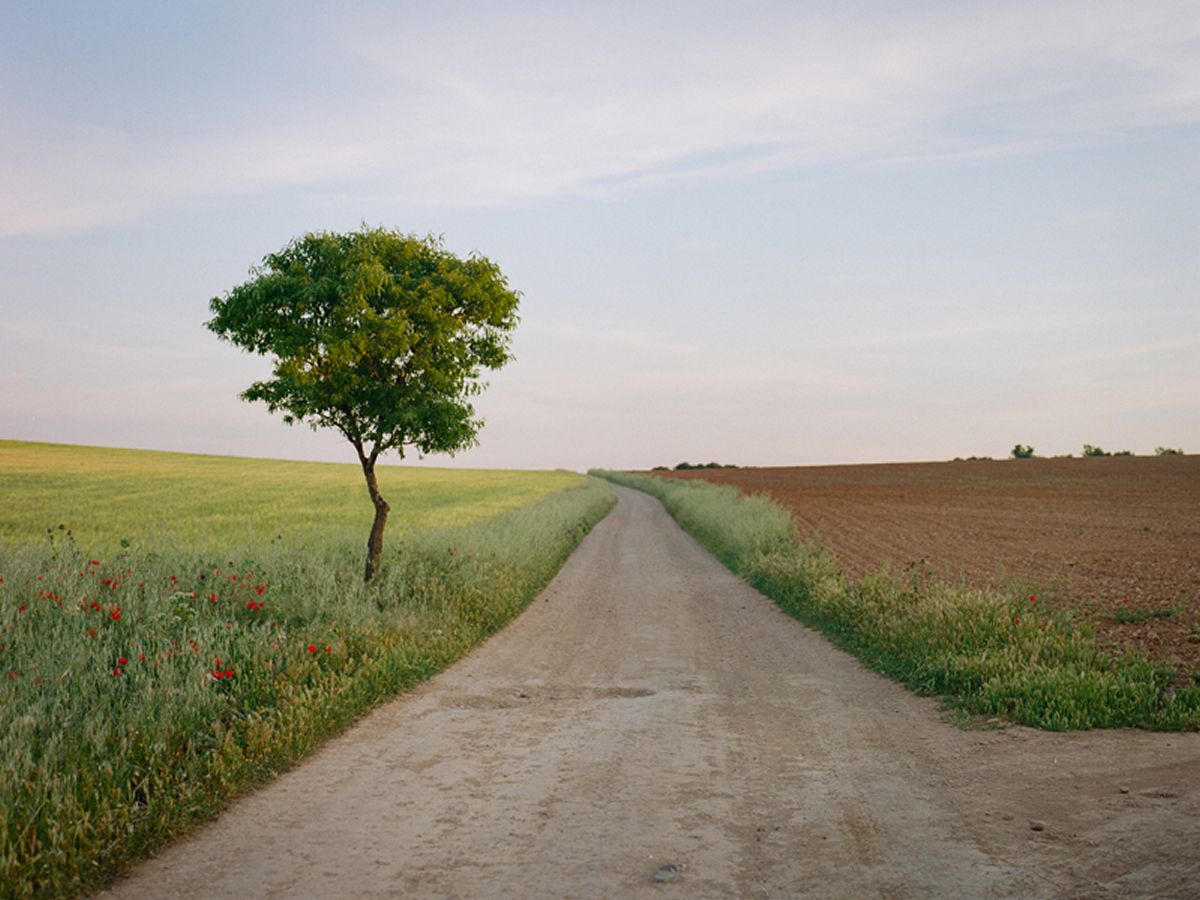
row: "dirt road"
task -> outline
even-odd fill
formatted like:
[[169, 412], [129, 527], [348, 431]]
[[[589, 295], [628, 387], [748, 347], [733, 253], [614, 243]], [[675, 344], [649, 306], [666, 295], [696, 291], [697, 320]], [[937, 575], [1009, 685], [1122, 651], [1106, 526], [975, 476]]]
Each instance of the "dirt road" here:
[[621, 488], [619, 506], [587, 538], [554, 582], [519, 620], [464, 661], [327, 744], [313, 759], [232, 807], [222, 818], [162, 854], [112, 891], [116, 897], [850, 897], [1116, 897], [1141, 896], [1200, 897], [1200, 736], [1113, 732], [1046, 734], [1022, 728], [967, 732], [943, 721], [938, 706], [866, 671], [736, 579], [678, 529], [654, 499]]

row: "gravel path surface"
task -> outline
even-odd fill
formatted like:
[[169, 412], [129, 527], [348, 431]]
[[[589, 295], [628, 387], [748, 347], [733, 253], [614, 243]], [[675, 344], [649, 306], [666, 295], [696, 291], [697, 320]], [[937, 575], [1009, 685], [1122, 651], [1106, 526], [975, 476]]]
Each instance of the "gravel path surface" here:
[[938, 706], [868, 672], [742, 583], [677, 528], [657, 500], [620, 488], [620, 504], [589, 535], [552, 584], [512, 626], [426, 685], [373, 713], [302, 765], [233, 805], [221, 818], [150, 860], [107, 897], [937, 897], [1200, 897], [1200, 736], [1121, 731], [1050, 735], [1023, 728], [968, 732], [944, 721]]

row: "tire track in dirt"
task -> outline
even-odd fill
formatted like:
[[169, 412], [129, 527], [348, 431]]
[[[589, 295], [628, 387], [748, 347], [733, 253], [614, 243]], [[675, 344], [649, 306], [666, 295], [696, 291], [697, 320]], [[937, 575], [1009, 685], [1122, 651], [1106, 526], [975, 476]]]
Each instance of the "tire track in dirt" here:
[[620, 501], [527, 612], [472, 655], [410, 694], [376, 711], [296, 769], [233, 805], [220, 819], [167, 850], [111, 890], [112, 897], [637, 897], [812, 897], [1200, 896], [1200, 736], [1118, 732], [1052, 735], [1021, 728], [966, 732], [944, 722], [936, 705], [868, 672], [737, 579], [676, 527], [655, 499], [620, 488]]

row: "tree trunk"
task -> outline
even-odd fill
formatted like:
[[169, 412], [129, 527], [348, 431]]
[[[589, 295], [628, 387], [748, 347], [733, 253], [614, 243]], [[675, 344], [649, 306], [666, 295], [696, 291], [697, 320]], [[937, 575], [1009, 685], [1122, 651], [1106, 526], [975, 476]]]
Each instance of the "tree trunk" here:
[[379, 492], [374, 470], [374, 454], [370, 457], [364, 457], [360, 456], [370, 496], [375, 508], [375, 517], [368, 541], [364, 580], [369, 583], [379, 571], [383, 541], [383, 534], [390, 507]]

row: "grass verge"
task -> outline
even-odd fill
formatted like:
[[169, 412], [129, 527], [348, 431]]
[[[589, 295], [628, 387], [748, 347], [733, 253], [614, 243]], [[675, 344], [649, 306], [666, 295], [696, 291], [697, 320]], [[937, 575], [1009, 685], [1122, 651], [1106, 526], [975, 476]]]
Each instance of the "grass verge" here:
[[530, 504], [460, 527], [430, 527], [391, 536], [381, 576], [369, 585], [361, 584], [362, 528], [328, 529], [307, 546], [258, 538], [221, 554], [202, 543], [169, 542], [94, 555], [57, 530], [45, 542], [0, 544], [0, 835], [0, 892], [5, 896], [71, 895], [100, 884], [222, 807], [232, 797], [286, 768], [373, 706], [434, 674], [513, 618], [551, 578], [583, 536], [613, 505], [612, 490], [601, 481], [574, 477], [574, 484]]
[[915, 576], [910, 579], [882, 573], [851, 583], [828, 551], [797, 536], [788, 512], [765, 497], [741, 495], [735, 488], [694, 481], [674, 481], [618, 472], [595, 472], [608, 480], [647, 492], [660, 499], [681, 526], [733, 570], [794, 617], [819, 631], [874, 669], [905, 684], [920, 694], [942, 694], [949, 705], [975, 715], [1000, 717], [1021, 724], [1053, 730], [1130, 726], [1162, 730], [1200, 729], [1200, 687], [1172, 688], [1173, 670], [1134, 655], [1115, 656], [1099, 651], [1089, 631], [1065, 613], [1048, 611], [1027, 594], [977, 590]]

